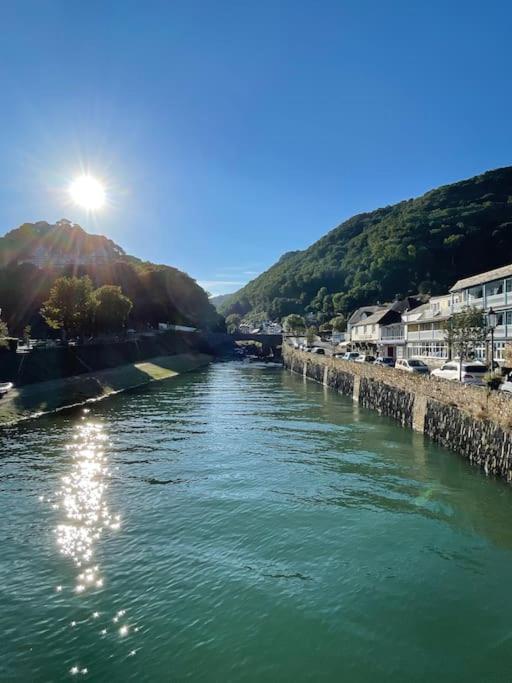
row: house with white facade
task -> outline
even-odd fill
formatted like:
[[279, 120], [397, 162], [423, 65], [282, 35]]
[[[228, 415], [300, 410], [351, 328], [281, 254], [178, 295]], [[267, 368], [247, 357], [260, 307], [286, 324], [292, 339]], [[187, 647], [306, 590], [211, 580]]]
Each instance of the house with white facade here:
[[412, 310], [405, 312], [402, 317], [404, 322], [406, 342], [406, 358], [421, 358], [430, 365], [439, 365], [450, 356], [446, 337], [445, 326], [451, 315], [451, 294], [433, 297], [426, 303]]
[[[457, 281], [450, 290], [451, 300], [451, 312], [456, 313], [471, 305], [481, 309], [487, 313], [491, 308], [497, 313], [497, 325], [494, 331], [494, 359], [498, 361], [503, 360], [503, 351], [506, 344], [512, 342], [512, 264]], [[479, 348], [477, 355], [483, 357], [485, 353], [484, 348]]]
[[352, 327], [358, 324], [362, 321], [378, 311], [385, 310], [388, 306], [378, 305], [371, 305], [367, 306], [364, 306], [357, 309], [351, 314], [347, 321], [347, 338], [350, 339]]
[[403, 313], [417, 308], [421, 302], [416, 297], [409, 297], [379, 309], [371, 315], [362, 318], [357, 322], [352, 324], [350, 332], [351, 345], [353, 350], [368, 350], [380, 356], [399, 358], [405, 357], [406, 340], [405, 335], [405, 328], [402, 318]]

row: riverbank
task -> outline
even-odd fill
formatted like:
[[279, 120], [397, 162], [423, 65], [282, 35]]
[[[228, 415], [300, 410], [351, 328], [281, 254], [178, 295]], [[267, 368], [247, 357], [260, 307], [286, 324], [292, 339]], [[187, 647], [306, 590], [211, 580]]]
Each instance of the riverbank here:
[[140, 362], [125, 364], [120, 366], [42, 382], [37, 382], [14, 388], [0, 400], [0, 427], [4, 426], [52, 412], [103, 399], [117, 393], [166, 379], [195, 370], [211, 362], [212, 356], [205, 353], [182, 353], [173, 355], [155, 357]]
[[365, 407], [390, 417], [402, 425], [424, 434], [436, 443], [460, 455], [489, 473], [512, 483], [512, 398], [500, 392], [490, 392], [483, 388], [469, 386], [430, 377], [424, 377], [395, 370], [366, 364], [359, 364], [302, 352], [285, 345], [283, 349], [283, 361], [286, 368], [307, 378], [312, 379], [341, 393], [352, 397], [354, 401]]

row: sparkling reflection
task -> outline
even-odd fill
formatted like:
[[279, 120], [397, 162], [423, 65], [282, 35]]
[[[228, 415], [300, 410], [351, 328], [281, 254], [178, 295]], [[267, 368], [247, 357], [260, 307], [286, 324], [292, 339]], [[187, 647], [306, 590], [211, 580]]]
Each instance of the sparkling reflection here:
[[[94, 546], [106, 529], [118, 529], [120, 525], [120, 515], [111, 515], [105, 497], [110, 474], [104, 449], [107, 437], [101, 425], [93, 422], [84, 422], [77, 427], [73, 442], [66, 447], [72, 452], [73, 463], [70, 473], [62, 478], [62, 485], [57, 494], [57, 501], [53, 508], [63, 510], [64, 520], [56, 528], [57, 543], [62, 554], [70, 558], [80, 571], [77, 575], [74, 590], [79, 594], [94, 588], [103, 587], [103, 581], [97, 564], [93, 564]], [[57, 592], [62, 589], [58, 585]]]

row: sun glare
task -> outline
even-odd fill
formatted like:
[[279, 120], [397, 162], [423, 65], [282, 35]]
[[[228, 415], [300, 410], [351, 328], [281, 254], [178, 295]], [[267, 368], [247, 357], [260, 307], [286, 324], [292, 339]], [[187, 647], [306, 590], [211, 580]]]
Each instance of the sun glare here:
[[69, 193], [73, 201], [77, 204], [88, 210], [94, 210], [102, 208], [105, 203], [106, 198], [105, 194], [105, 190], [102, 184], [92, 176], [84, 175], [75, 179], [71, 184], [69, 188]]

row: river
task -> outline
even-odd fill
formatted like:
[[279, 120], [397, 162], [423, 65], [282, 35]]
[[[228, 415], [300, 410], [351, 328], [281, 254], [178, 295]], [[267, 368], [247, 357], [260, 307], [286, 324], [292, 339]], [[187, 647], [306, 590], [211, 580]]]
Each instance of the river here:
[[512, 491], [503, 483], [488, 479], [457, 457], [321, 386], [271, 366], [230, 361], [106, 401], [72, 413], [49, 416], [1, 432], [0, 483], [2, 511], [0, 518], [0, 681], [286, 681], [511, 681], [512, 637], [508, 591], [512, 567]]

